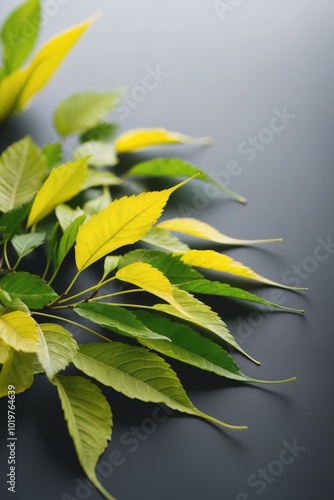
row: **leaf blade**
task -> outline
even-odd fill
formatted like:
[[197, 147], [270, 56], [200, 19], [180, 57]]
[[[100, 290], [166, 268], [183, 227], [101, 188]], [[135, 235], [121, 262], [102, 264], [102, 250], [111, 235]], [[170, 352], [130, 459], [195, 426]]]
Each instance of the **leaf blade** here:
[[66, 329], [59, 325], [50, 323], [52, 324], [40, 324], [40, 336], [39, 340], [40, 348], [37, 354], [38, 360], [50, 381], [61, 370], [65, 369], [75, 356], [78, 346], [76, 342], [70, 333]]

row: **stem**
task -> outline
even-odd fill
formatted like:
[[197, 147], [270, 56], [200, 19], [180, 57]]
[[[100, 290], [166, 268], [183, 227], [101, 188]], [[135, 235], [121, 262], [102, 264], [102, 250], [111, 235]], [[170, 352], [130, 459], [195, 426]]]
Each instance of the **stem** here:
[[[103, 286], [117, 278], [113, 277], [107, 280], [99, 282], [99, 283], [82, 291], [77, 293], [77, 294], [71, 296], [58, 301], [60, 305], [61, 304], [68, 301], [75, 299], [91, 291], [97, 291]], [[68, 294], [67, 293], [71, 287], [74, 282], [74, 280], [66, 291], [64, 294]], [[79, 272], [75, 278], [76, 279], [77, 279]]]
[[11, 270], [11, 266], [9, 262], [7, 251], [8, 240], [7, 239], [4, 243], [4, 252], [3, 254], [5, 262], [9, 270]]
[[[120, 295], [126, 294], [128, 293], [143, 292], [143, 290], [141, 289], [131, 289], [123, 291], [117, 292], [116, 292], [100, 296], [89, 299], [91, 301], [97, 301], [102, 299], [111, 298]], [[116, 303], [115, 305], [117, 305]]]
[[[43, 280], [45, 280], [49, 269], [50, 267], [51, 262], [52, 261], [48, 260], [45, 267], [42, 277]], [[50, 285], [50, 282], [49, 283]]]
[[72, 320], [70, 320], [61, 316], [52, 315], [52, 314], [38, 312], [34, 311], [32, 314], [54, 319], [60, 320], [71, 324], [76, 326], [87, 331], [100, 338], [108, 342], [111, 342], [111, 340], [86, 326]]

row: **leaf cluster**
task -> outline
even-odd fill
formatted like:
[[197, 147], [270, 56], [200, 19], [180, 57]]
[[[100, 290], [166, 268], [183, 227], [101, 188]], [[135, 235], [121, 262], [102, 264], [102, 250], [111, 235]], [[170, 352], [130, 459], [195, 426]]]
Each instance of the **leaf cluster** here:
[[[161, 128], [132, 130], [119, 134], [117, 125], [107, 118], [119, 102], [123, 90], [106, 92], [85, 92], [71, 96], [57, 106], [54, 115], [54, 125], [60, 141], [40, 147], [28, 136], [15, 142], [0, 155], [0, 396], [6, 396], [8, 385], [14, 385], [18, 394], [30, 388], [36, 376], [46, 376], [59, 395], [65, 418], [81, 464], [88, 477], [105, 498], [113, 499], [99, 482], [95, 472], [96, 464], [112, 435], [112, 411], [99, 385], [108, 386], [130, 398], [164, 404], [172, 409], [209, 420], [233, 430], [246, 427], [225, 423], [196, 408], [190, 400], [178, 376], [164, 358], [171, 358], [231, 380], [249, 383], [273, 383], [290, 381], [294, 378], [274, 382], [257, 380], [242, 373], [230, 352], [237, 351], [256, 362], [236, 341], [223, 319], [204, 301], [210, 295], [293, 312], [302, 312], [275, 304], [247, 290], [229, 285], [229, 276], [241, 278], [246, 284], [259, 283], [266, 286], [284, 286], [263, 276], [221, 251], [225, 246], [260, 244], [279, 240], [243, 240], [230, 237], [197, 218], [165, 218], [165, 207], [176, 190], [186, 190], [188, 182], [209, 182], [241, 203], [246, 200], [218, 183], [196, 166], [178, 158], [157, 158], [135, 164], [120, 175], [115, 168], [123, 154], [167, 144], [207, 144], [208, 138], [195, 138]], [[52, 39], [21, 69], [34, 46], [39, 29], [40, 7], [39, 1], [29, 0], [9, 17], [2, 28], [3, 64], [0, 74], [0, 119], [5, 119], [24, 108], [30, 100], [46, 83], [67, 53], [90, 24], [90, 20]], [[170, 187], [160, 190], [138, 192], [138, 178], [184, 178]], [[85, 285], [85, 273], [92, 265], [95, 276], [100, 273], [93, 284]], [[76, 146], [67, 159], [66, 139], [70, 136], [76, 137]], [[30, 37], [24, 37], [26, 22], [33, 23], [36, 29]], [[80, 330], [92, 334], [92, 342], [80, 342]], [[37, 257], [42, 272], [31, 272]], [[133, 193], [125, 196], [117, 195], [122, 187]], [[68, 374], [70, 364], [79, 374]], [[207, 271], [215, 272], [215, 280], [210, 279]], [[13, 35], [20, 49], [14, 51]]]

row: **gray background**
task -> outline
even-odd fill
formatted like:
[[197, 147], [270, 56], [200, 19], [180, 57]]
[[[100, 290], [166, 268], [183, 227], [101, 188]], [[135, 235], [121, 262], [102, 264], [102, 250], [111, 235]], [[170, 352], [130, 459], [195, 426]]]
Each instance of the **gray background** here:
[[[61, 99], [78, 90], [102, 90], [126, 86], [131, 96], [141, 85], [149, 67], [159, 66], [167, 75], [121, 122], [122, 130], [139, 126], [161, 126], [193, 135], [211, 135], [215, 142], [210, 148], [185, 146], [161, 151], [188, 159], [209, 172], [224, 175], [228, 161], [237, 160], [240, 173], [231, 178], [228, 186], [249, 199], [246, 207], [218, 195], [204, 198], [205, 209], [191, 214], [214, 225], [228, 235], [242, 238], [283, 237], [284, 243], [254, 248], [229, 249], [228, 253], [267, 277], [279, 281], [296, 278], [296, 266], [303, 267], [299, 285], [310, 288], [307, 293], [284, 292], [285, 304], [306, 309], [305, 316], [275, 312], [264, 316], [251, 314], [253, 309], [223, 301], [213, 303], [245, 349], [262, 362], [260, 369], [236, 355], [241, 368], [248, 374], [265, 380], [297, 375], [297, 382], [285, 385], [256, 387], [229, 383], [216, 377], [173, 363], [193, 401], [199, 408], [227, 422], [250, 425], [247, 432], [225, 432], [203, 421], [174, 413], [140, 444], [134, 453], [121, 440], [122, 435], [152, 416], [156, 406], [131, 401], [106, 390], [116, 420], [114, 437], [103, 460], [107, 460], [112, 450], [119, 450], [125, 461], [103, 483], [117, 498], [131, 500], [253, 500], [259, 498], [266, 500], [325, 500], [332, 497], [333, 435], [332, 359], [333, 337], [332, 281], [334, 256], [329, 252], [325, 261], [312, 261], [318, 238], [333, 238], [333, 66], [332, 61], [334, 4], [329, 0], [249, 0], [214, 3], [210, 0], [164, 0], [62, 1], [44, 1], [45, 23], [41, 40], [90, 15], [99, 7], [105, 15], [93, 25], [76, 47], [50, 85], [36, 100], [25, 114], [8, 124], [1, 137], [2, 147], [28, 133], [41, 145], [56, 139], [51, 124], [52, 110]], [[68, 437], [56, 396], [42, 379], [38, 378], [33, 388], [17, 400], [18, 464], [16, 499], [67, 500], [75, 498], [99, 499], [97, 492], [81, 491], [81, 496], [76, 496], [77, 478], [84, 479]], [[250, 154], [244, 152], [249, 136], [269, 137], [262, 130], [268, 126], [276, 109], [284, 111], [296, 116], [249, 162]], [[291, 465], [276, 466], [285, 441], [292, 443], [294, 438], [304, 449]], [[259, 488], [247, 483], [249, 477], [268, 467], [279, 472], [260, 495]], [[193, 210], [198, 202], [193, 184], [184, 196], [177, 198], [170, 213], [181, 215], [178, 203], [184, 202]], [[1, 498], [13, 498], [5, 491], [4, 480], [6, 449], [1, 442]], [[1, 20], [20, 1], [1, 1]], [[261, 296], [274, 300], [272, 288], [260, 288]], [[1, 428], [5, 429], [5, 405], [1, 404]]]

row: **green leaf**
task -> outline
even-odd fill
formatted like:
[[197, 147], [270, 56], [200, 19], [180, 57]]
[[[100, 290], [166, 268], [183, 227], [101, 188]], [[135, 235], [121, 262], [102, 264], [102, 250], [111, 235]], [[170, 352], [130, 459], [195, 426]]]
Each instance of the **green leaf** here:
[[173, 231], [179, 232], [198, 238], [212, 242], [225, 245], [246, 245], [266, 243], [279, 242], [283, 240], [280, 238], [272, 239], [250, 240], [244, 240], [232, 238], [221, 233], [215, 228], [204, 222], [194, 218], [188, 218], [185, 217], [181, 218], [177, 218], [165, 220], [158, 224], [158, 227]]
[[26, 233], [28, 234], [16, 235], [14, 236], [11, 241], [14, 248], [20, 258], [24, 257], [31, 253], [33, 250], [42, 245], [45, 241], [46, 237], [46, 233]]
[[156, 226], [153, 226], [141, 241], [162, 249], [172, 252], [185, 252], [191, 249], [184, 243], [167, 230]]
[[110, 204], [112, 200], [109, 189], [104, 187], [103, 192], [100, 196], [99, 196], [92, 199], [85, 203], [83, 207], [84, 212], [90, 216], [98, 213], [105, 208]]
[[82, 317], [100, 325], [107, 329], [115, 332], [119, 334], [135, 338], [141, 338], [166, 339], [166, 337], [155, 333], [144, 326], [136, 317], [133, 313], [122, 307], [112, 304], [92, 302], [87, 302], [75, 307], [74, 311]]
[[31, 274], [27, 272], [15, 272], [7, 275], [0, 280], [0, 288], [8, 293], [11, 299], [14, 300], [18, 298], [30, 308], [37, 309], [41, 309], [50, 302], [58, 297], [54, 290], [43, 280], [39, 276]]
[[101, 281], [104, 281], [111, 272], [115, 269], [116, 269], [119, 263], [119, 258], [120, 257], [111, 255], [112, 256], [107, 256], [104, 260], [104, 273], [102, 278]]
[[90, 381], [82, 377], [74, 376], [57, 376], [54, 380], [64, 413], [70, 435], [73, 440], [80, 464], [90, 480], [105, 498], [109, 500], [115, 500], [103, 487], [99, 482], [96, 476], [95, 469], [99, 458], [106, 448], [109, 439], [111, 439], [112, 415], [110, 407], [106, 399], [99, 388]]
[[3, 152], [0, 158], [0, 211], [5, 212], [17, 207], [32, 199], [40, 187], [46, 172], [46, 161], [42, 153], [29, 136], [13, 144]]
[[41, 13], [39, 0], [28, 0], [12, 12], [3, 25], [1, 32], [3, 63], [8, 74], [17, 69], [23, 64], [31, 52], [35, 44], [40, 26]]
[[52, 380], [55, 375], [61, 370], [65, 369], [73, 359], [76, 353], [78, 347], [76, 342], [73, 337], [66, 329], [59, 325], [52, 323], [50, 324], [40, 324], [40, 348], [37, 354], [39, 362], [49, 379]]
[[156, 158], [151, 160], [141, 162], [133, 167], [128, 171], [128, 175], [133, 176], [173, 177], [185, 177], [189, 178], [196, 175], [196, 179], [209, 183], [217, 187], [220, 191], [225, 192], [230, 196], [240, 202], [245, 203], [246, 200], [232, 191], [228, 188], [220, 184], [202, 170], [188, 162], [178, 158]]
[[207, 305], [197, 299], [192, 295], [186, 291], [175, 288], [174, 291], [174, 298], [178, 305], [177, 309], [173, 304], [156, 304], [152, 307], [155, 309], [177, 317], [194, 324], [212, 333], [229, 345], [246, 356], [252, 361], [258, 364], [258, 362], [251, 357], [240, 347], [231, 334], [222, 319]]
[[130, 398], [135, 398], [147, 402], [163, 403], [173, 409], [210, 420], [221, 425], [231, 428], [235, 428], [201, 412], [191, 403], [176, 374], [164, 360], [155, 354], [150, 352], [143, 348], [135, 347], [121, 343], [113, 342], [109, 344], [88, 344], [81, 346], [73, 362], [79, 370]]
[[77, 235], [79, 228], [86, 219], [86, 215], [81, 215], [74, 220], [67, 228], [61, 238], [58, 249], [55, 259], [55, 265], [56, 269], [59, 269], [65, 258], [74, 245]]
[[100, 141], [109, 142], [113, 140], [119, 128], [118, 123], [109, 123], [103, 122], [81, 134], [79, 139], [81, 143], [92, 141]]
[[47, 243], [47, 262], [50, 263], [52, 259], [53, 259], [57, 251], [59, 243], [59, 223], [57, 222], [53, 227], [49, 234], [48, 240]]
[[68, 227], [79, 217], [83, 215], [85, 215], [83, 209], [79, 208], [74, 209], [68, 205], [64, 204], [59, 204], [55, 209], [55, 214], [57, 218], [61, 228], [62, 229], [64, 233]]
[[292, 312], [303, 313], [304, 311], [302, 310], [286, 307], [269, 301], [252, 293], [235, 287], [232, 287], [228, 284], [215, 281], [211, 281], [203, 278], [179, 285], [180, 288], [192, 293], [205, 294], [220, 296], [252, 302], [265, 306], [273, 307]]
[[31, 203], [29, 202], [7, 212], [0, 217], [0, 232], [2, 232], [4, 240], [9, 240], [12, 236], [16, 234], [20, 234], [24, 231], [22, 225], [23, 222], [27, 217], [31, 207]]
[[46, 159], [47, 160], [48, 168], [51, 169], [61, 164], [63, 161], [62, 145], [61, 144], [57, 142], [58, 143], [53, 143], [47, 144], [42, 148], [42, 152]]
[[80, 192], [83, 183], [86, 177], [87, 169], [87, 159], [80, 160], [66, 163], [53, 169], [48, 177], [38, 192], [36, 196], [29, 215], [28, 222], [28, 227], [38, 222], [49, 214], [59, 205], [71, 199]]
[[102, 169], [98, 170], [92, 168], [88, 168], [86, 180], [84, 182], [81, 189], [84, 190], [92, 187], [105, 186], [113, 186], [122, 184], [123, 180], [111, 172]]
[[179, 285], [183, 283], [203, 278], [201, 274], [190, 266], [182, 262], [178, 256], [171, 255], [165, 252], [154, 250], [141, 250], [139, 249], [131, 251], [120, 257], [119, 268], [129, 265], [136, 262], [140, 262], [147, 263], [160, 270], [168, 279], [173, 285]]
[[34, 374], [34, 362], [35, 356], [32, 354], [21, 352], [17, 352], [12, 349], [12, 353], [3, 365], [0, 374], [0, 397], [6, 397], [8, 393], [8, 386], [11, 385], [15, 386], [15, 390], [16, 394], [21, 393], [30, 388], [33, 382]]
[[12, 347], [17, 351], [21, 351], [33, 353], [37, 352], [39, 348], [38, 342], [39, 336], [39, 328], [37, 324], [28, 314], [21, 311], [13, 311], [7, 312], [4, 310], [0, 316], [0, 339], [4, 341], [8, 345]]
[[119, 91], [101, 93], [87, 92], [75, 94], [71, 96], [58, 105], [54, 114], [54, 125], [58, 133], [62, 136], [67, 136], [76, 133], [80, 133], [97, 126], [117, 105], [121, 95]]
[[116, 165], [118, 162], [118, 160], [112, 144], [96, 141], [90, 141], [82, 144], [77, 147], [73, 153], [72, 159], [77, 160], [83, 158], [87, 158], [88, 164], [95, 167], [112, 166]]
[[151, 349], [178, 360], [182, 362], [233, 380], [240, 381], [264, 383], [272, 383], [267, 381], [263, 381], [251, 378], [243, 374], [231, 356], [223, 349], [209, 339], [202, 336], [187, 325], [173, 322], [159, 315], [153, 314], [146, 311], [136, 311], [136, 315], [141, 322], [154, 331], [158, 333], [164, 333], [171, 341], [161, 340], [139, 339], [140, 343]]

